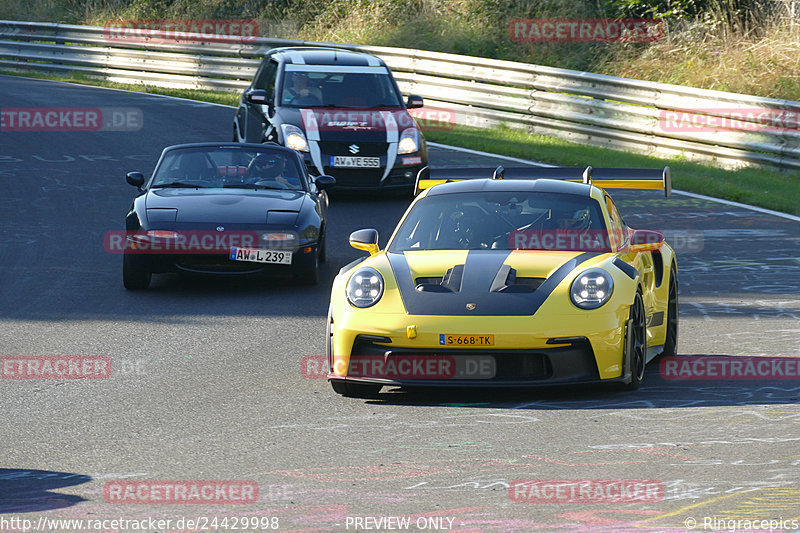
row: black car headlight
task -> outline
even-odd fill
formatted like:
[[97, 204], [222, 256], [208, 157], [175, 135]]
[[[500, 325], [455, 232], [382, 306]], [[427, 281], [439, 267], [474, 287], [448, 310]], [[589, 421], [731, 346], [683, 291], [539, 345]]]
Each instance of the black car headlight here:
[[406, 128], [401, 134], [397, 151], [398, 155], [410, 154], [419, 151], [419, 131], [415, 128]]
[[285, 146], [299, 152], [309, 152], [309, 146], [303, 130], [296, 126], [288, 124], [283, 124], [281, 125], [283, 132]]
[[583, 272], [576, 277], [572, 284], [570, 294], [572, 302], [578, 307], [582, 309], [595, 309], [600, 307], [608, 301], [613, 291], [613, 280], [610, 274], [603, 269], [593, 268]]
[[380, 273], [373, 268], [365, 267], [356, 271], [350, 278], [347, 284], [346, 293], [348, 301], [354, 306], [360, 308], [370, 307], [379, 301], [383, 293], [384, 287], [384, 281]]

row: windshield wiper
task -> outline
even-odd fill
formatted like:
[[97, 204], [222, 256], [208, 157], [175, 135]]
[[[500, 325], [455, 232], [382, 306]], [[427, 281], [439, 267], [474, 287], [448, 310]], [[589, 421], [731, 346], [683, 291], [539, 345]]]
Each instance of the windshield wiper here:
[[154, 185], [150, 188], [207, 188], [207, 185], [198, 184], [194, 184], [185, 182], [176, 181], [165, 184]]

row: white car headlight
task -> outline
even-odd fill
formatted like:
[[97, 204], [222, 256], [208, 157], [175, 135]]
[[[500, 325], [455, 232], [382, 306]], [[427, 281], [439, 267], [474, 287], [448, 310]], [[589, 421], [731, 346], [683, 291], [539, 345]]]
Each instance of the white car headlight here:
[[398, 145], [398, 154], [401, 155], [417, 152], [419, 149], [419, 131], [415, 128], [411, 127], [404, 130], [401, 135]]
[[283, 132], [285, 146], [294, 150], [301, 152], [309, 152], [309, 146], [304, 133], [299, 127], [287, 124], [283, 124], [281, 125]]
[[572, 302], [578, 307], [582, 309], [595, 309], [600, 307], [608, 301], [613, 291], [613, 280], [610, 274], [603, 269], [593, 268], [583, 272], [576, 277], [572, 284], [570, 293]]
[[384, 282], [380, 273], [373, 268], [365, 267], [356, 271], [350, 278], [347, 284], [346, 293], [348, 301], [355, 307], [362, 308], [370, 307], [379, 301], [383, 293], [384, 287]]

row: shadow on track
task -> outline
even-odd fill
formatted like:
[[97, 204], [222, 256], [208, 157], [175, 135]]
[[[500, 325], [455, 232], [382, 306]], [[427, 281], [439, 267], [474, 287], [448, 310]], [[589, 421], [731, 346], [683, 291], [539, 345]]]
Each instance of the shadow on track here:
[[86, 483], [92, 479], [90, 476], [82, 474], [36, 470], [0, 468], [0, 514], [7, 513], [22, 513], [39, 512], [70, 507], [86, 500], [80, 496], [50, 492], [54, 490]]
[[[800, 403], [800, 383], [796, 380], [667, 380], [661, 378], [657, 359], [648, 366], [642, 387], [635, 391], [622, 391], [609, 384], [594, 384], [505, 389], [481, 388], [395, 388], [385, 387], [377, 399], [368, 402], [375, 405], [428, 406], [435, 407], [447, 406], [468, 408], [550, 410], [573, 409], [603, 409], [624, 410], [689, 408], [693, 407], [792, 404]], [[702, 353], [692, 357], [703, 357]], [[736, 356], [715, 356], [715, 358]]]

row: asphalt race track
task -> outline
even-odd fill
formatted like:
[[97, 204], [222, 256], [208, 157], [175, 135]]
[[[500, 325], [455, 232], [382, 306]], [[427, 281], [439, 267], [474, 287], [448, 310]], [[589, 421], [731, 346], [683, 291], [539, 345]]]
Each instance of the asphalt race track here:
[[[103, 234], [120, 228], [135, 190], [123, 180], [127, 170], [151, 171], [163, 146], [184, 142], [229, 140], [233, 109], [136, 93], [0, 76], [1, 108], [132, 108], [142, 127], [131, 131], [0, 131], [0, 356], [107, 355], [113, 368], [110, 378], [78, 380], [0, 379], [0, 532], [23, 531], [23, 518], [40, 531], [86, 531], [85, 524], [59, 525], [49, 519], [160, 519], [172, 522], [140, 528], [107, 526], [92, 531], [296, 531], [390, 530], [408, 518], [409, 530], [480, 532], [537, 531], [648, 531], [727, 530], [731, 520], [783, 520], [780, 530], [800, 530], [800, 474], [800, 383], [795, 379], [687, 381], [661, 378], [658, 361], [648, 366], [644, 387], [633, 394], [595, 387], [516, 391], [384, 392], [379, 400], [346, 399], [334, 394], [325, 380], [303, 377], [301, 359], [322, 354], [330, 283], [340, 267], [362, 254], [346, 245], [349, 232], [366, 226], [379, 229], [382, 245], [407, 205], [408, 199], [337, 196], [332, 202], [327, 262], [317, 287], [296, 287], [280, 279], [262, 282], [155, 276], [151, 290], [135, 293], [122, 289], [121, 257], [104, 251]], [[681, 194], [665, 200], [660, 192], [614, 193], [629, 226], [664, 230], [678, 252], [681, 305], [679, 354], [726, 356], [800, 356], [800, 221]], [[125, 481], [245, 481], [258, 486], [254, 503], [168, 504], [153, 495], [148, 504], [117, 503], [108, 492]], [[657, 488], [652, 498], [614, 498], [610, 490], [598, 501], [569, 501], [555, 492], [550, 501], [514, 501], [508, 487], [517, 480], [601, 480], [642, 481]], [[499, 161], [436, 147], [430, 151], [433, 165], [494, 165]], [[177, 520], [207, 516], [206, 528]]]

